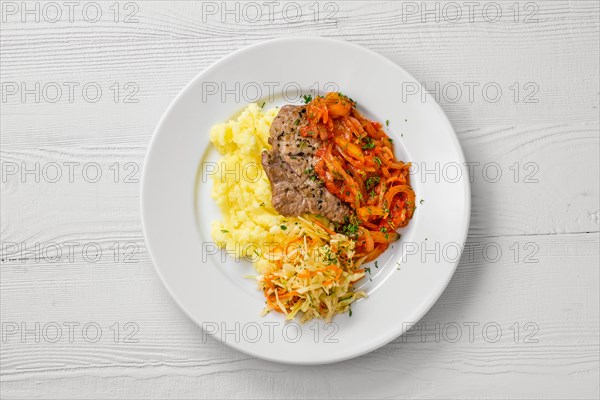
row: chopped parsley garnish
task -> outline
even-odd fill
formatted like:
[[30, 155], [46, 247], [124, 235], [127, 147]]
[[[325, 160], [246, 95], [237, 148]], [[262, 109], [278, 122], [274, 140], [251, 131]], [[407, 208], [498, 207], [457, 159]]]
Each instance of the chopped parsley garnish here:
[[383, 227], [381, 227], [380, 230], [381, 232], [386, 233], [387, 232], [387, 228]]
[[374, 162], [377, 163], [380, 167], [382, 164], [382, 162], [379, 157], [375, 156], [376, 157], [373, 157]]
[[349, 317], [353, 316], [352, 315], [352, 310], [350, 306], [349, 308]]
[[365, 182], [365, 186], [367, 191], [371, 191], [374, 187], [378, 185], [380, 181], [380, 177], [375, 176], [373, 177], [369, 177]]
[[294, 123], [295, 125], [299, 125], [300, 123], [300, 119], [296, 119]]
[[369, 137], [365, 137], [367, 138], [363, 139], [364, 145], [363, 143], [362, 149], [373, 149], [375, 148], [375, 144], [371, 138]]
[[309, 179], [311, 179], [313, 181], [318, 182], [319, 180], [319, 178], [312, 167], [307, 169], [304, 171], [308, 176], [309, 174]]
[[264, 108], [264, 107], [266, 103], [267, 102], [263, 102], [260, 106], [261, 109]]
[[375, 268], [378, 268], [378, 263], [376, 260], [374, 263]]
[[341, 233], [342, 233], [348, 236], [355, 236], [358, 234], [359, 226], [359, 222], [358, 218], [354, 215], [353, 215], [349, 217], [346, 217], [345, 222], [341, 229]]
[[369, 273], [369, 275], [371, 275], [371, 271], [370, 267], [365, 267], [365, 269], [364, 267], [365, 271]]
[[421, 199], [420, 202], [421, 205], [424, 204], [425, 200], [424, 202], [424, 199]]
[[389, 126], [389, 120], [386, 120], [385, 122], [386, 126]]
[[282, 225], [279, 227], [283, 230], [286, 230], [287, 228], [287, 226], [283, 225]]
[[310, 95], [303, 95], [303, 100], [305, 104], [308, 104], [311, 100], [312, 102], [312, 96]]
[[265, 203], [263, 202], [258, 206], [263, 207], [265, 206]]
[[393, 139], [391, 138], [387, 138], [387, 140], [391, 143], [389, 144], [393, 144]]
[[331, 250], [327, 250], [327, 254], [326, 252], [324, 259], [323, 257], [323, 262], [328, 264], [329, 265], [334, 264], [338, 262], [338, 260], [334, 253], [331, 252]]
[[306, 148], [309, 144], [307, 140], [301, 140], [298, 144], [301, 149], [302, 149]]
[[355, 101], [353, 99], [346, 95], [341, 92], [338, 92], [338, 95], [343, 99], [350, 101], [352, 104], [353, 102], [353, 106], [355, 105]]
[[221, 232], [224, 233], [229, 233], [229, 231], [224, 229], [221, 229]]

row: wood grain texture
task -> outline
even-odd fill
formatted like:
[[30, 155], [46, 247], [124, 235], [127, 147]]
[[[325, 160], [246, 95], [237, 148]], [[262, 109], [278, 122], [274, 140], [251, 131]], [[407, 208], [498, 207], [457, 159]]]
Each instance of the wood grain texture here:
[[[0, 316], [3, 328], [0, 346], [0, 394], [2, 398], [413, 398], [596, 398], [600, 395], [599, 276], [600, 172], [599, 59], [600, 7], [597, 1], [562, 1], [516, 2], [520, 12], [516, 23], [511, 1], [498, 1], [504, 15], [496, 24], [486, 21], [479, 5], [472, 22], [465, 15], [457, 23], [422, 15], [421, 2], [328, 2], [338, 11], [329, 19], [325, 2], [319, 3], [319, 20], [314, 22], [314, 2], [301, 2], [301, 19], [293, 23], [279, 11], [254, 23], [250, 14], [230, 15], [207, 13], [206, 2], [136, 2], [138, 23], [122, 23], [125, 2], [119, 2], [120, 22], [114, 23], [109, 2], [101, 3], [103, 19], [89, 24], [76, 12], [74, 22], [21, 22], [20, 15], [4, 15], [0, 28], [1, 133], [0, 138], [1, 187]], [[448, 289], [421, 322], [406, 335], [364, 357], [329, 366], [296, 367], [264, 362], [247, 356], [202, 335], [172, 301], [156, 275], [142, 238], [139, 208], [139, 182], [145, 149], [161, 114], [183, 86], [207, 66], [236, 49], [271, 38], [298, 35], [332, 37], [360, 44], [383, 54], [407, 70], [434, 93], [456, 130], [468, 161], [473, 163], [471, 224], [468, 241], [474, 250], [465, 253]], [[49, 91], [36, 102], [33, 95], [9, 94], [12, 87], [77, 83], [72, 103], [65, 92], [55, 104]], [[62, 338], [57, 343], [6, 333], [17, 324], [32, 329], [37, 321], [43, 327], [54, 322], [63, 326]], [[83, 339], [78, 329], [71, 344], [63, 323], [96, 323], [102, 328], [102, 337], [93, 344]], [[462, 328], [462, 337], [454, 342], [452, 333], [421, 334], [435, 329], [436, 323], [443, 327], [455, 323]], [[103, 90], [96, 103], [85, 100], [80, 89], [92, 82]], [[490, 83], [503, 89], [497, 103], [485, 98], [480, 88]], [[503, 251], [496, 263], [483, 258], [482, 248], [490, 243]], [[485, 324], [498, 324], [503, 334], [495, 344], [483, 331]], [[125, 343], [128, 321], [137, 325], [136, 343]], [[493, 171], [484, 167], [497, 164], [503, 176], [495, 183]], [[114, 322], [119, 322], [119, 342], [114, 341]], [[54, 261], [53, 243], [64, 252]], [[56, 164], [63, 176], [53, 184]], [[467, 83], [477, 87], [469, 99]], [[66, 245], [74, 246], [72, 259], [65, 250]], [[523, 21], [534, 10], [536, 21]], [[419, 8], [415, 14], [405, 8], [414, 4]], [[455, 101], [455, 87], [463, 90]], [[103, 175], [94, 183], [96, 169]], [[475, 326], [471, 341], [468, 325]]]
[[[464, 396], [491, 393], [498, 397], [568, 397], [574, 390], [564, 382], [576, 385], [578, 396], [592, 397], [597, 387], [598, 350], [598, 270], [600, 237], [596, 234], [569, 234], [470, 239], [474, 249], [472, 256], [465, 254], [456, 274], [442, 297], [421, 322], [421, 329], [435, 332], [435, 324], [455, 323], [463, 328], [462, 337], [454, 343], [454, 332], [423, 335], [417, 330], [370, 354], [351, 361], [323, 367], [292, 367], [255, 360], [210, 339], [203, 341], [195, 325], [179, 312], [162, 288], [144, 249], [140, 249], [138, 264], [113, 263], [111, 259], [92, 264], [82, 262], [27, 265], [14, 262], [4, 266], [2, 287], [3, 321], [27, 321], [30, 330], [37, 320], [43, 326], [51, 322], [97, 322], [103, 329], [104, 336], [98, 343], [86, 343], [78, 333], [73, 343], [67, 342], [66, 335], [57, 343], [35, 342], [31, 335], [23, 343], [19, 336], [10, 336], [2, 348], [4, 390], [13, 393], [33, 381], [25, 393], [33, 396], [56, 395], [77, 397], [77, 388], [95, 382], [100, 385], [92, 397], [125, 396], [160, 398], [175, 394], [179, 397], [222, 398], [242, 397], [281, 398], [293, 393], [295, 397], [371, 398], [407, 395], [424, 398]], [[112, 333], [108, 328], [115, 322], [139, 324], [138, 344], [114, 343]], [[538, 249], [528, 263], [523, 257], [516, 262], [509, 247], [515, 244], [535, 243]], [[488, 243], [496, 243], [504, 252], [496, 263], [485, 262], [480, 251]], [[501, 327], [502, 335], [497, 343], [489, 343], [495, 333], [484, 336], [483, 326], [496, 323]], [[475, 326], [471, 340], [466, 327], [469, 323]], [[40, 299], [41, 290], [47, 293]]]
[[[593, 232], [599, 231], [599, 183], [596, 174], [590, 172], [599, 170], [600, 155], [598, 131], [600, 124], [587, 124], [528, 126], [484, 128], [458, 132], [472, 174], [468, 178], [469, 166], [463, 169], [464, 179], [471, 178], [472, 208], [470, 234], [477, 236]], [[40, 242], [59, 241], [63, 236], [71, 234], [85, 220], [91, 228], [112, 230], [117, 223], [124, 231], [140, 233], [138, 202], [139, 184], [145, 148], [133, 146], [99, 146], [87, 148], [45, 147], [34, 150], [13, 150], [7, 145], [0, 153], [0, 159], [5, 169], [2, 209], [13, 211], [5, 214], [2, 230], [4, 240], [15, 242], [26, 241]], [[43, 219], [39, 219], [39, 210], [21, 199], [36, 197], [47, 205]], [[454, 170], [445, 170], [440, 165], [438, 176], [415, 175], [417, 179], [452, 179]], [[61, 174], [60, 181], [53, 183], [57, 168]], [[103, 176], [94, 183], [97, 168]], [[556, 181], [562, 182], [562, 190], [556, 190]], [[431, 170], [436, 165], [424, 165]], [[68, 169], [72, 164], [72, 175]]]
[[[75, 139], [79, 145], [97, 145], [100, 137], [105, 144], [132, 144], [145, 145], [160, 116], [175, 94], [201, 70], [233, 50], [274, 37], [297, 35], [316, 35], [343, 39], [366, 46], [392, 59], [433, 90], [436, 82], [442, 87], [455, 83], [463, 89], [462, 97], [454, 103], [454, 94], [440, 95], [440, 102], [455, 127], [459, 130], [495, 125], [598, 122], [599, 83], [594, 77], [598, 75], [598, 5], [592, 1], [538, 2], [537, 23], [515, 23], [504, 2], [504, 18], [497, 23], [484, 22], [479, 12], [472, 24], [466, 17], [457, 23], [436, 22], [431, 18], [421, 23], [421, 12], [403, 22], [402, 6], [392, 3], [339, 2], [335, 22], [311, 23], [307, 8], [312, 3], [304, 3], [303, 22], [289, 24], [276, 12], [274, 22], [252, 23], [243, 18], [236, 23], [233, 17], [222, 24], [220, 15], [205, 18], [200, 5], [180, 2], [172, 6], [155, 2], [140, 3], [139, 24], [116, 24], [108, 17], [95, 24], [77, 20], [73, 23], [55, 24], [24, 24], [11, 19], [2, 26], [2, 81], [43, 85], [49, 82], [77, 82], [81, 87], [90, 82], [97, 82], [103, 89], [103, 96], [98, 103], [88, 104], [79, 93], [70, 104], [65, 94], [58, 103], [34, 102], [30, 95], [24, 105], [19, 96], [10, 96], [2, 106], [7, 111], [1, 125], [3, 132], [2, 144], [12, 146], [71, 145]], [[135, 82], [139, 87], [138, 104], [115, 104], [108, 88], [114, 83]], [[485, 100], [481, 87], [493, 82], [501, 88], [502, 94], [496, 103]], [[479, 85], [470, 100], [466, 86], [468, 82]], [[520, 89], [517, 102], [510, 88], [516, 81]], [[538, 91], [531, 100], [537, 103], [523, 103], [526, 95], [534, 91]], [[60, 115], [56, 115], [57, 104], [62, 104]], [[69, 127], [69, 135], [64, 135], [63, 127]], [[527, 82], [537, 86], [526, 90]], [[37, 118], [21, 117], [35, 113]]]

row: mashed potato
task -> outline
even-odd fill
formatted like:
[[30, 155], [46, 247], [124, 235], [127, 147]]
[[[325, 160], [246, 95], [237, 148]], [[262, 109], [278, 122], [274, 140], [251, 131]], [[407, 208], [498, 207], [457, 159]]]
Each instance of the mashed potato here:
[[[266, 247], [286, 241], [292, 226], [298, 221], [294, 218], [286, 218], [278, 214], [271, 204], [271, 192], [269, 180], [261, 165], [262, 150], [270, 148], [268, 141], [270, 126], [279, 109], [274, 108], [265, 112], [255, 104], [251, 104], [235, 119], [223, 124], [216, 125], [211, 129], [210, 136], [211, 141], [222, 156], [219, 161], [218, 172], [213, 177], [213, 185], [212, 196], [222, 211], [223, 221], [214, 221], [211, 231], [212, 236], [217, 244], [238, 256], [257, 259], [262, 249]], [[259, 272], [265, 272], [269, 265], [260, 261], [254, 264]]]

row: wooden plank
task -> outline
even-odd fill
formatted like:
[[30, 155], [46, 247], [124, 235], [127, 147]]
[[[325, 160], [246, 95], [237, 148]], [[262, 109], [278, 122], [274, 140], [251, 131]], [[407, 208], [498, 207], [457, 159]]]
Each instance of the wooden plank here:
[[[599, 171], [599, 139], [597, 123], [571, 125], [547, 125], [535, 127], [496, 127], [458, 132], [469, 164], [462, 168], [462, 179], [471, 179], [472, 209], [470, 234], [475, 236], [592, 232], [599, 231], [599, 183], [592, 171]], [[139, 184], [145, 148], [130, 146], [96, 146], [80, 148], [71, 147], [45, 148], [34, 150], [4, 150], [0, 152], [3, 198], [1, 207], [3, 214], [2, 228], [4, 241], [58, 241], [66, 237], [73, 239], [104, 235], [118, 226], [124, 232], [140, 236], [139, 203]], [[414, 175], [415, 180], [455, 180], [455, 170], [449, 166], [424, 164], [412, 159], [422, 171], [426, 169], [435, 172], [426, 174], [419, 172]], [[37, 202], [23, 201], [23, 198], [37, 198]], [[427, 199], [423, 200], [422, 210], [428, 206]], [[557, 191], [556, 182], [561, 182], [561, 189]], [[98, 171], [102, 176], [95, 182]]]
[[[304, 3], [304, 22], [289, 25], [280, 14], [272, 23], [253, 23], [246, 19], [221, 22], [220, 13], [204, 21], [202, 6], [180, 4], [165, 11], [165, 4], [140, 3], [140, 22], [135, 24], [115, 23], [107, 17], [95, 25], [82, 20], [60, 24], [24, 24], [12, 16], [2, 27], [2, 56], [0, 77], [5, 85], [17, 84], [19, 92], [7, 95], [3, 104], [2, 145], [19, 147], [98, 143], [145, 145], [160, 116], [177, 92], [199, 72], [220, 58], [241, 47], [283, 35], [320, 35], [348, 40], [372, 48], [401, 65], [434, 92], [456, 128], [462, 130], [491, 125], [598, 122], [599, 71], [596, 61], [600, 55], [595, 45], [599, 31], [597, 3], [588, 1], [537, 3], [536, 23], [515, 22], [508, 9], [512, 3], [503, 3], [505, 18], [496, 23], [486, 22], [481, 15], [472, 22], [465, 18], [457, 24], [430, 18], [421, 23], [422, 10], [404, 20], [401, 3], [362, 4], [357, 2], [339, 3], [335, 22], [311, 23], [307, 13], [311, 3]], [[96, 83], [103, 91], [97, 103], [90, 103], [80, 91], [89, 83]], [[20, 84], [32, 89], [40, 83], [40, 104], [30, 94], [22, 101]], [[56, 95], [51, 86], [44, 96], [44, 86], [55, 83], [64, 91], [56, 103], [51, 102]], [[78, 83], [70, 103], [66, 82]], [[125, 94], [137, 91], [133, 103], [123, 103]], [[121, 94], [115, 103], [113, 86], [116, 82]], [[503, 93], [497, 96], [494, 88], [499, 88]]]
[[[79, 329], [86, 323], [95, 322], [102, 328], [103, 337], [94, 344], [84, 340], [80, 330], [74, 330], [74, 341], [70, 344], [66, 329], [57, 343], [46, 342], [55, 337], [51, 330], [36, 343], [30, 333], [23, 341], [18, 333], [7, 337], [1, 351], [3, 366], [2, 384], [4, 393], [11, 397], [73, 397], [85, 393], [93, 398], [130, 396], [156, 398], [172, 396], [182, 398], [281, 397], [293, 392], [298, 397], [364, 398], [387, 397], [461, 397], [485, 393], [489, 397], [568, 397], [591, 398], [597, 395], [599, 336], [598, 290], [599, 234], [571, 234], [485, 238], [471, 241], [472, 250], [464, 255], [456, 274], [437, 304], [412, 331], [383, 348], [363, 357], [336, 365], [316, 367], [294, 367], [254, 360], [211, 339], [203, 340], [200, 330], [179, 311], [163, 289], [143, 249], [136, 264], [115, 263], [108, 258], [94, 264], [84, 262], [21, 264], [17, 261], [3, 265], [2, 283], [3, 323], [25, 322], [30, 330], [39, 321], [42, 329], [49, 323], [79, 322]], [[139, 343], [114, 343], [113, 322], [119, 322], [122, 335], [125, 322], [136, 323], [140, 330], [134, 337]], [[503, 252], [496, 262], [484, 260], [483, 248], [494, 245]], [[533, 243], [537, 250], [514, 258], [514, 243], [522, 247]], [[496, 325], [502, 332], [496, 342]], [[456, 340], [457, 324], [462, 336]], [[94, 387], [94, 393], [86, 391], [84, 387]]]
[[[228, 3], [241, 11], [225, 14], [222, 2], [128, 2], [118, 2], [120, 20], [115, 23], [110, 2], [98, 2], [103, 17], [96, 24], [85, 20], [78, 9], [73, 21], [45, 22], [21, 22], [22, 14], [6, 10], [22, 2], [3, 2], [0, 29], [0, 102], [1, 222], [0, 314], [2, 325], [0, 353], [0, 396], [8, 398], [243, 398], [378, 398], [382, 397], [453, 398], [477, 397], [504, 398], [599, 398], [599, 369], [599, 145], [600, 138], [598, 45], [600, 5], [596, 0], [519, 2], [510, 1], [478, 3], [472, 22], [466, 4], [457, 2], [464, 16], [457, 22], [447, 21], [442, 10], [453, 2], [299, 2], [302, 15], [298, 22], [281, 10], [296, 3], [281, 2], [271, 16], [263, 13], [258, 22], [244, 3]], [[473, 172], [470, 244], [451, 283], [435, 306], [407, 335], [366, 356], [335, 365], [316, 367], [294, 367], [254, 360], [209, 338], [203, 341], [201, 331], [175, 306], [155, 273], [142, 238], [139, 211], [139, 178], [147, 144], [160, 116], [181, 88], [207, 66], [241, 47], [280, 36], [322, 36], [351, 41], [381, 53], [409, 71], [433, 93], [453, 123]], [[37, 344], [32, 336], [8, 333], [23, 322], [30, 328], [55, 322], [64, 328], [60, 340], [51, 344], [51, 328]], [[80, 329], [91, 321], [101, 326], [103, 336], [94, 344], [84, 339]], [[94, 103], [80, 91], [86, 84], [102, 88], [102, 96]], [[503, 90], [496, 103], [482, 93], [484, 85]], [[21, 98], [21, 84], [33, 89], [39, 83], [39, 104], [32, 93]], [[502, 251], [497, 261], [483, 259], [484, 247]], [[79, 323], [70, 344], [66, 323]], [[503, 331], [497, 343], [490, 339], [496, 325]], [[495, 4], [502, 9], [502, 18], [492, 23]], [[63, 177], [53, 184], [54, 168], [56, 162]], [[133, 11], [138, 23], [125, 23], [122, 19]], [[62, 256], [55, 262], [53, 242], [62, 248]], [[71, 102], [64, 84], [76, 83]], [[454, 341], [454, 327], [461, 327], [461, 338]], [[62, 89], [61, 98], [54, 102], [56, 85]], [[438, 15], [426, 13], [439, 3]], [[23, 165], [34, 172], [20, 176]], [[138, 328], [131, 343], [124, 338]], [[25, 243], [22, 253], [12, 243]], [[103, 176], [95, 183], [96, 166]], [[115, 344], [116, 321], [120, 337]]]

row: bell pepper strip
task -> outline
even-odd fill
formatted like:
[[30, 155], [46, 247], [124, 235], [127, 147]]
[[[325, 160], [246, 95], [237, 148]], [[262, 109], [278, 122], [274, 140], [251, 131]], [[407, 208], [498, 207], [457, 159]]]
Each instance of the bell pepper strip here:
[[372, 252], [368, 253], [364, 261], [364, 262], [368, 262], [372, 261], [376, 259], [387, 249], [388, 245], [386, 244], [378, 244]]
[[354, 101], [342, 94], [333, 92], [322, 96], [318, 96], [308, 103], [307, 108], [308, 123], [301, 128], [301, 135], [321, 138], [322, 144], [316, 154], [318, 160], [315, 166], [315, 172], [327, 190], [349, 205], [360, 227], [356, 257], [361, 257], [366, 261], [374, 259], [384, 251], [388, 245], [399, 237], [395, 230], [407, 225], [415, 211], [415, 193], [410, 185], [409, 174], [410, 164], [397, 159], [394, 154], [393, 143], [380, 123], [367, 119], [356, 109]]

